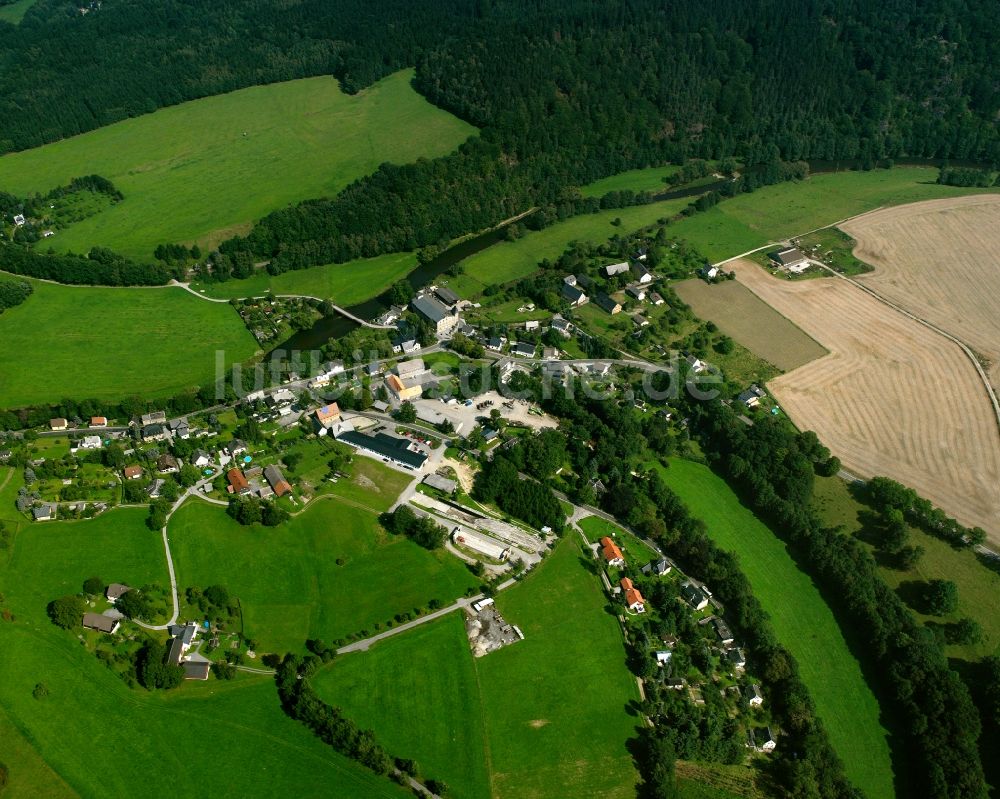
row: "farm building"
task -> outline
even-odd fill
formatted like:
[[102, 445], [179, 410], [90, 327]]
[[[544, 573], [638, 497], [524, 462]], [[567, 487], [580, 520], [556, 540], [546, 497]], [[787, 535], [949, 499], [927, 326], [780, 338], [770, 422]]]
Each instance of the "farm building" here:
[[207, 661], [200, 661], [186, 660], [181, 663], [184, 670], [185, 679], [207, 680], [209, 678], [211, 663]]
[[507, 560], [511, 553], [511, 548], [492, 538], [480, 532], [456, 527], [451, 534], [452, 542], [456, 544], [472, 550], [480, 554], [498, 561], [503, 562]]
[[84, 614], [82, 622], [82, 626], [86, 628], [109, 634], [115, 633], [120, 625], [118, 619], [113, 618], [100, 614], [89, 612]]
[[458, 486], [456, 481], [437, 474], [428, 474], [422, 482], [431, 487], [449, 494], [454, 493]]
[[629, 265], [625, 262], [624, 262], [603, 266], [603, 271], [607, 277], [612, 277], [629, 271]]
[[427, 371], [424, 361], [420, 357], [406, 361], [402, 361], [396, 364], [395, 369], [396, 374], [403, 380], [413, 377]]
[[263, 473], [274, 493], [278, 498], [292, 492], [292, 487], [277, 466], [272, 464], [264, 468]]
[[459, 296], [449, 288], [443, 287], [438, 287], [434, 289], [434, 294], [440, 302], [449, 308], [453, 308], [460, 300]]
[[809, 262], [805, 255], [797, 248], [788, 248], [783, 250], [773, 252], [768, 255], [778, 266], [792, 273], [799, 273], [805, 270], [809, 266]]
[[617, 544], [609, 537], [605, 536], [600, 539], [600, 544], [602, 548], [602, 556], [608, 565], [619, 568], [625, 566], [625, 560], [621, 551]]
[[229, 492], [239, 495], [248, 495], [251, 491], [249, 484], [244, 474], [237, 468], [232, 468], [227, 473], [227, 479], [229, 483]]

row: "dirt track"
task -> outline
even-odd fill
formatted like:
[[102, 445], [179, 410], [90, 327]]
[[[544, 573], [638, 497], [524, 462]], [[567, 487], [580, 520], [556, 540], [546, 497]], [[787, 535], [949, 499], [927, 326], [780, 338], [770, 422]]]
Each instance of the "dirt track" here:
[[914, 488], [966, 525], [983, 526], [994, 543], [1000, 543], [1000, 440], [995, 417], [982, 383], [969, 360], [956, 344], [887, 306], [846, 281], [837, 278], [790, 281], [774, 278], [752, 262], [742, 260], [733, 264], [738, 280], [829, 349], [831, 354], [775, 379], [768, 385], [786, 412], [802, 429], [813, 429], [850, 470], [864, 476], [886, 474]]
[[872, 212], [842, 225], [842, 229], [857, 241], [854, 255], [875, 267], [875, 271], [858, 279], [881, 295], [957, 337], [989, 361], [988, 375], [995, 389], [1000, 388], [1000, 273], [1000, 194], [987, 194], [915, 203]]

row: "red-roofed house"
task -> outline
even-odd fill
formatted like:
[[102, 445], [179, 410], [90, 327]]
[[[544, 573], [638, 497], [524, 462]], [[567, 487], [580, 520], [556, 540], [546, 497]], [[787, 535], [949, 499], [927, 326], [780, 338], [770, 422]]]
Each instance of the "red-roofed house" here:
[[620, 582], [624, 595], [625, 603], [629, 610], [637, 614], [645, 612], [644, 599], [640, 591], [635, 587], [629, 578], [623, 578]]
[[246, 477], [238, 468], [232, 468], [227, 473], [227, 478], [229, 485], [230, 492], [235, 494], [244, 495], [251, 493], [250, 487]]
[[100, 428], [107, 427], [108, 421], [106, 417], [102, 416], [95, 416], [91, 418], [89, 426], [92, 428]]
[[335, 402], [319, 408], [314, 413], [314, 417], [317, 425], [322, 428], [323, 427], [329, 428], [338, 423], [341, 419], [341, 411], [337, 403]]
[[125, 479], [129, 480], [140, 479], [143, 475], [143, 470], [141, 466], [135, 465], [130, 466], [126, 466], [123, 471]]
[[602, 547], [602, 555], [609, 566], [620, 567], [625, 566], [625, 561], [622, 553], [620, 549], [610, 537], [604, 537], [599, 540]]

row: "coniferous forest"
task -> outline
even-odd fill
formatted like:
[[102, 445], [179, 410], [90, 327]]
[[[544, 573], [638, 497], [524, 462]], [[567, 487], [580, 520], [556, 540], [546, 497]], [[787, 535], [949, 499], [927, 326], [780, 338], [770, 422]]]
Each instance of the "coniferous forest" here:
[[556, 203], [568, 187], [630, 168], [694, 157], [738, 156], [750, 165], [803, 159], [848, 160], [865, 166], [900, 157], [996, 162], [1000, 153], [996, 116], [1000, 103], [1000, 60], [992, 57], [1000, 7], [988, 0], [870, 3], [841, 0], [720, 0], [716, 2], [637, 0], [594, 3], [583, 0], [308, 0], [295, 4], [266, 0], [107, 0], [84, 16], [74, 1], [38, 0], [17, 28], [0, 22], [0, 152], [28, 148], [178, 102], [255, 84], [332, 73], [353, 93], [401, 67], [416, 66], [415, 86], [430, 100], [481, 127], [482, 135], [451, 156], [401, 167], [387, 165], [334, 197], [276, 211], [226, 249], [274, 258], [277, 270], [427, 245], [487, 226], [532, 206]]

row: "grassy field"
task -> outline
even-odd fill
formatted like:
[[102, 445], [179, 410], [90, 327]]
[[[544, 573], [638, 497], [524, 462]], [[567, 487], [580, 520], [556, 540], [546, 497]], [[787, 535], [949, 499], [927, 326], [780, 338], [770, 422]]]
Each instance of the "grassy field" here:
[[[77, 631], [64, 631], [50, 624], [44, 607], [54, 597], [79, 591], [83, 580], [90, 576], [137, 585], [166, 581], [166, 565], [159, 537], [145, 528], [143, 509], [120, 509], [91, 521], [22, 526], [11, 551], [0, 552], [1, 605], [14, 616], [0, 626], [0, 758], [10, 769], [10, 782], [4, 797], [123, 796], [144, 795], [152, 782], [169, 785], [179, 795], [205, 789], [206, 773], [192, 764], [210, 762], [214, 774], [226, 776], [211, 792], [225, 796], [276, 795], [287, 790], [302, 795], [399, 797], [406, 795], [387, 781], [378, 779], [336, 754], [282, 712], [270, 679], [242, 677], [233, 683], [188, 683], [168, 695], [132, 690], [77, 642]], [[36, 682], [44, 682], [50, 694], [40, 701], [31, 695]], [[121, 767], [93, 768], [112, 757]]]
[[19, 23], [27, 11], [37, 0], [15, 0], [15, 2], [4, 5], [0, 5], [0, 21], [5, 21], [15, 25]]
[[460, 612], [379, 643], [370, 651], [341, 657], [313, 678], [312, 684], [326, 701], [345, 710], [348, 716], [363, 726], [373, 729], [381, 742], [395, 756], [415, 758], [424, 776], [443, 780], [450, 787], [452, 795], [466, 799], [489, 799], [490, 787], [482, 707], [478, 700], [477, 676]]
[[494, 797], [601, 797], [607, 799], [634, 797], [637, 776], [625, 742], [633, 736], [638, 720], [627, 708], [639, 698], [636, 683], [625, 667], [623, 645], [617, 623], [606, 611], [606, 600], [588, 554], [584, 556], [579, 539], [570, 534], [525, 582], [497, 596], [496, 604], [506, 620], [521, 627], [526, 639], [475, 661], [486, 722]]
[[257, 640], [262, 651], [301, 651], [307, 638], [316, 637], [331, 641], [365, 629], [374, 635], [376, 623], [385, 623], [397, 613], [410, 612], [435, 598], [448, 603], [477, 583], [462, 563], [442, 550], [432, 553], [405, 539], [389, 537], [378, 524], [375, 515], [333, 499], [321, 499], [287, 523], [277, 528], [244, 528], [229, 518], [223, 509], [193, 500], [177, 511], [169, 523], [172, 546], [180, 587], [223, 584], [242, 601], [246, 633]]
[[[450, 283], [451, 287], [462, 296], [467, 297], [480, 293], [487, 284], [512, 282], [533, 273], [537, 268], [538, 262], [546, 258], [555, 259], [574, 241], [604, 242], [617, 233], [625, 233], [653, 223], [662, 218], [669, 218], [681, 210], [690, 200], [672, 200], [620, 209], [614, 209], [573, 217], [536, 232], [529, 232], [517, 240], [500, 242], [463, 261], [464, 274]], [[611, 224], [616, 218], [621, 220], [620, 225]]]
[[380, 294], [417, 267], [416, 253], [394, 253], [378, 257], [287, 272], [273, 277], [263, 269], [249, 279], [197, 284], [193, 287], [211, 297], [230, 299], [261, 295], [265, 293], [306, 295], [329, 299], [342, 307], [360, 303]]
[[228, 305], [200, 301], [178, 288], [140, 289], [59, 286], [35, 281], [35, 292], [21, 305], [0, 315], [0, 407], [16, 407], [34, 403], [55, 402], [65, 397], [109, 399], [135, 394], [154, 399], [215, 379], [216, 351], [224, 351], [227, 364], [250, 357], [256, 350], [255, 342], [237, 315]]
[[[989, 654], [1000, 655], [1000, 616], [996, 612], [996, 602], [1000, 592], [1000, 575], [984, 566], [972, 551], [955, 549], [943, 541], [914, 528], [909, 529], [910, 542], [924, 548], [925, 552], [917, 567], [912, 572], [904, 572], [888, 567], [882, 569], [883, 576], [891, 586], [898, 586], [901, 582], [913, 580], [946, 579], [954, 581], [959, 589], [959, 605], [956, 612], [945, 617], [927, 617], [915, 612], [918, 619], [938, 623], [955, 621], [964, 617], [972, 618], [982, 627], [984, 638], [980, 644], [968, 646], [948, 646], [946, 650], [949, 657], [975, 661]], [[843, 525], [845, 533], [854, 534], [863, 528], [859, 516], [866, 508], [850, 494], [847, 484], [838, 477], [816, 479], [815, 506], [826, 522], [832, 525]]]
[[659, 192], [669, 189], [664, 179], [678, 171], [679, 167], [675, 165], [630, 170], [595, 181], [580, 188], [581, 195], [585, 197], [600, 197], [610, 192], [628, 190], [639, 192]]
[[756, 596], [769, 615], [778, 638], [796, 658], [805, 683], [850, 779], [873, 799], [893, 797], [893, 772], [886, 732], [879, 721], [879, 706], [831, 611], [810, 578], [798, 569], [782, 542], [742, 504], [723, 481], [703, 465], [672, 458], [670, 468], [661, 470], [664, 480], [708, 527], [709, 534], [721, 547], [736, 552]]
[[698, 317], [714, 322], [721, 331], [757, 355], [783, 371], [789, 371], [827, 353], [826, 349], [737, 281], [733, 280], [711, 285], [700, 279], [696, 278], [676, 283], [672, 286], [680, 298], [689, 305]]
[[197, 242], [210, 246], [272, 210], [306, 198], [332, 195], [386, 161], [400, 163], [447, 154], [476, 131], [473, 127], [428, 103], [410, 86], [411, 72], [402, 70], [353, 97], [343, 94], [333, 78], [319, 77], [251, 88], [178, 105], [32, 150], [0, 157], [0, 184], [11, 193], [44, 192], [77, 176], [96, 173], [112, 180], [126, 197], [115, 207], [58, 232], [48, 243], [63, 250], [85, 251], [97, 243], [128, 254], [148, 257], [159, 242]]
[[803, 182], [784, 183], [763, 188], [753, 193], [725, 200], [710, 210], [685, 219], [670, 227], [671, 235], [685, 239], [699, 248], [706, 257], [714, 261], [730, 258], [773, 241], [778, 241], [883, 206], [990, 191], [986, 189], [962, 188], [937, 185], [937, 168], [899, 167], [888, 170], [816, 174]]

